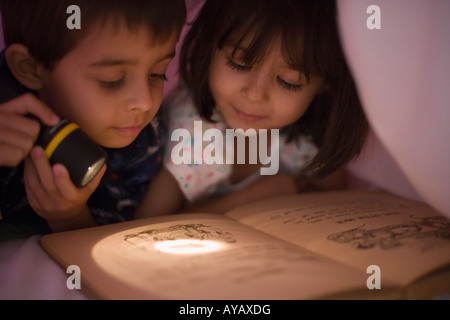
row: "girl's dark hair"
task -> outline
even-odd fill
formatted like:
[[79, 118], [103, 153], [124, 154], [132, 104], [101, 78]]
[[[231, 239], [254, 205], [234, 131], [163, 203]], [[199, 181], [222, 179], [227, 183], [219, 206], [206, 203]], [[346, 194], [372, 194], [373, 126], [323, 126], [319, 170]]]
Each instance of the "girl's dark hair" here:
[[[119, 23], [121, 18], [131, 29], [145, 25], [155, 37], [156, 41], [162, 41], [171, 36], [174, 32], [180, 34], [186, 18], [185, 0], [56, 0], [0, 0], [0, 9], [2, 16], [5, 46], [17, 43], [25, 45], [33, 57], [47, 68], [50, 69], [69, 52], [73, 49], [80, 40], [89, 33], [90, 28], [97, 23], [104, 23], [111, 18], [116, 19]], [[81, 29], [69, 30], [66, 23], [71, 14], [66, 12], [70, 5], [77, 5], [81, 12]]]
[[234, 43], [236, 50], [248, 35], [252, 34], [253, 38], [244, 55], [243, 62], [247, 65], [252, 65], [264, 59], [265, 54], [276, 40], [281, 39], [282, 54], [285, 61], [293, 68], [303, 73], [308, 81], [312, 75], [321, 77], [326, 82], [327, 90], [315, 98], [312, 104], [300, 119], [282, 130], [290, 142], [302, 134], [311, 135], [319, 149], [318, 153], [304, 172], [312, 172], [318, 177], [330, 174], [360, 153], [368, 131], [368, 125], [351, 75], [343, 54], [338, 33], [336, 4], [333, 0], [207, 0], [198, 15], [186, 37], [182, 48], [180, 60], [180, 71], [182, 79], [192, 91], [194, 101], [201, 116], [210, 121], [215, 105], [208, 83], [209, 67], [215, 50], [220, 49], [226, 44]]

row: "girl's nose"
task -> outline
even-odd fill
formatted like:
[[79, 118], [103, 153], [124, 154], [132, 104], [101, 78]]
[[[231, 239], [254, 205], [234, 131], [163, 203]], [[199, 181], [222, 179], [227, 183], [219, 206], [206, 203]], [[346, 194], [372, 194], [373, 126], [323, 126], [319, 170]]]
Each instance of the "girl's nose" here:
[[249, 101], [253, 103], [265, 102], [268, 98], [268, 91], [267, 80], [261, 72], [255, 71], [248, 75], [247, 82], [244, 89], [244, 93]]

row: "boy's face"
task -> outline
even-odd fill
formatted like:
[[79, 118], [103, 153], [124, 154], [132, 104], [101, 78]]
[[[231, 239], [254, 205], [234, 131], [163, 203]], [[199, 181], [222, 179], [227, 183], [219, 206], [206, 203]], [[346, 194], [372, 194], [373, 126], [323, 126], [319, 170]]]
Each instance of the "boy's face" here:
[[89, 34], [51, 70], [40, 68], [44, 88], [39, 91], [39, 96], [61, 116], [77, 123], [96, 143], [109, 148], [121, 148], [130, 144], [153, 118], [159, 109], [162, 98], [166, 70], [175, 53], [177, 38], [176, 33], [164, 43], [155, 42], [145, 26], [131, 30], [123, 24], [117, 26], [109, 22], [102, 27], [93, 28]]
[[234, 129], [240, 128], [244, 130], [254, 128], [257, 132], [261, 129], [280, 129], [297, 121], [305, 112], [317, 94], [323, 90], [324, 84], [320, 78], [312, 77], [309, 82], [296, 70], [289, 67], [283, 59], [279, 46], [268, 52], [263, 61], [256, 65], [248, 66], [242, 60], [243, 50], [238, 48], [237, 53], [233, 56], [234, 45], [226, 45], [220, 50], [216, 50], [211, 63], [209, 75], [209, 84], [215, 101], [228, 126]]

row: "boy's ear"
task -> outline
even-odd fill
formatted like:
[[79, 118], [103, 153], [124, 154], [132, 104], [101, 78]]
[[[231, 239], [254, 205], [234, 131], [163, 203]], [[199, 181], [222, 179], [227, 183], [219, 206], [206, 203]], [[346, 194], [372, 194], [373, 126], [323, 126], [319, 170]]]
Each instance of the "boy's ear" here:
[[9, 68], [14, 77], [23, 85], [28, 88], [35, 91], [42, 89], [43, 83], [39, 75], [38, 70], [39, 65], [36, 61], [30, 54], [27, 47], [21, 44], [11, 44], [6, 50], [5, 57]]

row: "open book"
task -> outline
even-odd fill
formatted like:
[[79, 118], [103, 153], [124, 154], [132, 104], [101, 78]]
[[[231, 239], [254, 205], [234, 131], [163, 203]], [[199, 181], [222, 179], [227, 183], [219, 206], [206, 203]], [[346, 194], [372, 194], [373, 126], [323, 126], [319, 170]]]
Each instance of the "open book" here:
[[89, 297], [96, 299], [135, 299], [238, 300], [349, 299], [431, 299], [450, 292], [450, 220], [424, 204], [388, 194], [371, 191], [346, 190], [333, 192], [320, 192], [270, 198], [237, 208], [224, 215], [204, 214], [182, 214], [158, 217], [47, 235], [42, 238], [41, 245], [63, 268], [74, 265], [79, 267], [83, 292]]

